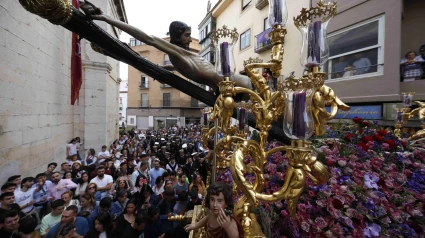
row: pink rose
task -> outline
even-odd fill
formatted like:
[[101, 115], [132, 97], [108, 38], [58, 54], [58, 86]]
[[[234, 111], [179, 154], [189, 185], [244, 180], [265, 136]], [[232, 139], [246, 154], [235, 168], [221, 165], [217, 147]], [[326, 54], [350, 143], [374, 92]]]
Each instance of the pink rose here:
[[281, 210], [281, 214], [284, 216], [288, 216], [288, 212], [285, 210]]
[[323, 217], [317, 217], [315, 220], [316, 225], [320, 228], [322, 229], [324, 228], [328, 225], [326, 221]]
[[309, 232], [310, 228], [310, 226], [307, 222], [303, 221], [301, 224], [302, 231], [303, 230], [307, 232]]
[[389, 148], [389, 144], [385, 143], [382, 143], [382, 144], [384, 150], [388, 150]]
[[334, 185], [337, 184], [338, 184], [338, 182], [336, 178], [333, 177], [329, 179], [329, 183]]
[[344, 160], [338, 160], [338, 164], [342, 167], [346, 166], [347, 162]]

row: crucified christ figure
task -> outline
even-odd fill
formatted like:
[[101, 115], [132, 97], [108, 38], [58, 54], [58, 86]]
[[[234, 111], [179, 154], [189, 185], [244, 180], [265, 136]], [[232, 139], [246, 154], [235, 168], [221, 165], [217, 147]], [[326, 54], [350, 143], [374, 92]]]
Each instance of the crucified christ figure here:
[[[113, 26], [117, 27], [130, 35], [136, 39], [160, 50], [167, 54], [175, 69], [185, 77], [198, 83], [207, 85], [213, 88], [217, 88], [217, 84], [224, 79], [217, 74], [214, 66], [209, 62], [197, 54], [190, 51], [189, 46], [192, 40], [191, 37], [191, 27], [184, 23], [183, 22], [175, 21], [171, 23], [169, 28], [170, 42], [169, 42], [158, 37], [149, 35], [137, 28], [106, 15], [92, 4], [85, 1], [80, 1], [80, 7], [89, 18], [96, 20], [104, 21]], [[251, 88], [251, 83], [249, 78], [245, 76], [235, 74], [232, 79], [239, 87]]]

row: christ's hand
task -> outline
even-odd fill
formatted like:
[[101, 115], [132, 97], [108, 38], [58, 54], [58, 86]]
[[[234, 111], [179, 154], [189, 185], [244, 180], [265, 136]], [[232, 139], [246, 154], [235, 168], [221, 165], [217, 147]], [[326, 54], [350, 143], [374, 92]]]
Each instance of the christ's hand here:
[[101, 9], [96, 7], [96, 6], [91, 3], [87, 1], [80, 1], [80, 7], [86, 15], [88, 17], [95, 20], [105, 21], [107, 17], [101, 10]]

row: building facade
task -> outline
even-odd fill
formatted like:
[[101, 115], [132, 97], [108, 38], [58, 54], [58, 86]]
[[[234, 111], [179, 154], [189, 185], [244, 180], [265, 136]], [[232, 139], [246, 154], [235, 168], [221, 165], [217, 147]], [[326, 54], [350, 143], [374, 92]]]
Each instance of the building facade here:
[[[156, 129], [174, 125], [183, 126], [189, 123], [199, 123], [201, 115], [198, 100], [195, 99], [166, 84], [161, 83], [132, 67], [128, 65], [128, 94], [127, 123], [128, 127], [135, 127], [138, 129], [145, 129], [152, 128]], [[153, 63], [161, 65], [167, 68], [173, 67], [169, 59], [168, 55], [152, 46], [147, 45], [135, 39], [130, 39], [130, 47], [136, 52], [146, 59]], [[192, 42], [190, 45], [190, 50], [196, 53], [200, 51], [200, 46], [198, 40], [192, 38]], [[172, 71], [176, 74], [182, 77], [177, 71]], [[169, 37], [163, 39], [169, 41]]]
[[[422, 29], [422, 24], [425, 20], [425, 16], [422, 11], [425, 7], [425, 2], [420, 0], [339, 0], [338, 5], [338, 14], [330, 23], [328, 29], [328, 40], [330, 52], [330, 59], [323, 69], [329, 73], [326, 84], [334, 89], [342, 100], [350, 105], [359, 112], [358, 116], [367, 119], [380, 119], [382, 124], [393, 125], [395, 116], [395, 108], [400, 106], [401, 92], [417, 92], [413, 100], [425, 100], [425, 84], [424, 75], [420, 76], [415, 79], [405, 79], [403, 74], [404, 68], [400, 65], [400, 61], [408, 51], [418, 51], [420, 46], [425, 44], [425, 33]], [[417, 127], [421, 124], [417, 118], [412, 118], [406, 126]], [[356, 71], [349, 70], [351, 67], [359, 67]], [[345, 115], [355, 116], [356, 112]], [[315, 0], [311, 2], [314, 5], [319, 1]], [[338, 118], [345, 118], [342, 113]], [[360, 66], [360, 62], [365, 63]]]
[[[221, 28], [225, 25], [232, 30], [235, 26], [240, 36], [237, 44], [234, 48], [234, 54], [236, 65], [236, 73], [244, 73], [244, 61], [250, 58], [258, 58], [264, 62], [270, 61], [270, 54], [272, 46], [267, 34], [271, 29], [268, 20], [268, 0], [222, 0], [217, 2], [212, 11], [212, 16], [216, 22], [216, 28]], [[303, 68], [299, 62], [301, 45], [301, 34], [296, 28], [293, 23], [293, 17], [299, 14], [300, 10], [304, 7], [308, 8], [310, 5], [310, 0], [298, 0], [296, 1], [286, 1], [289, 14], [288, 20], [286, 24], [287, 34], [285, 38], [282, 75], [281, 77], [288, 77], [291, 72], [295, 71], [297, 75], [301, 75]]]
[[[118, 117], [119, 69], [117, 61], [93, 51], [90, 47], [90, 43], [83, 40], [81, 44], [83, 67], [83, 82], [78, 100], [75, 105], [71, 105], [71, 32], [60, 26], [56, 26], [45, 20], [24, 10], [18, 1], [0, 1], [0, 10], [0, 46], [0, 103], [0, 180], [2, 184], [11, 175], [20, 174], [24, 177], [46, 171], [47, 164], [54, 161], [60, 164], [66, 160], [66, 145], [73, 138], [80, 137], [84, 143], [81, 153], [82, 157], [86, 149], [93, 148], [99, 151], [102, 145], [111, 143], [118, 135]], [[114, 2], [102, 0], [96, 2], [97, 6], [109, 14], [123, 21], [127, 21], [123, 1], [119, 0]], [[118, 38], [121, 32], [102, 22], [98, 24], [109, 33]]]
[[128, 79], [123, 79], [120, 84], [119, 95], [119, 128], [126, 127], [127, 119], [126, 121], [127, 115], [127, 110], [128, 92]]

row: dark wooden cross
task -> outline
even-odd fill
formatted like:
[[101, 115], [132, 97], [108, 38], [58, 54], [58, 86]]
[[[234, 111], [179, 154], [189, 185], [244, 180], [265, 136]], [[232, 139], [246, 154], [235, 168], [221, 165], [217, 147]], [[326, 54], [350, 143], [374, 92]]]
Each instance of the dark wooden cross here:
[[[129, 47], [126, 43], [124, 43], [113, 37], [89, 19], [81, 12], [73, 7], [71, 20], [62, 26], [71, 31], [86, 39], [97, 46], [99, 52], [132, 66], [153, 78], [161, 82], [169, 85], [194, 98], [204, 103], [209, 106], [214, 106], [217, 96], [213, 93], [209, 92], [198, 86], [143, 58]], [[269, 139], [276, 139], [286, 144], [290, 144], [290, 140], [284, 133], [280, 125], [275, 121], [272, 128], [269, 132]], [[248, 114], [248, 125], [255, 128], [255, 118], [252, 114]], [[236, 119], [236, 108], [232, 116]]]

